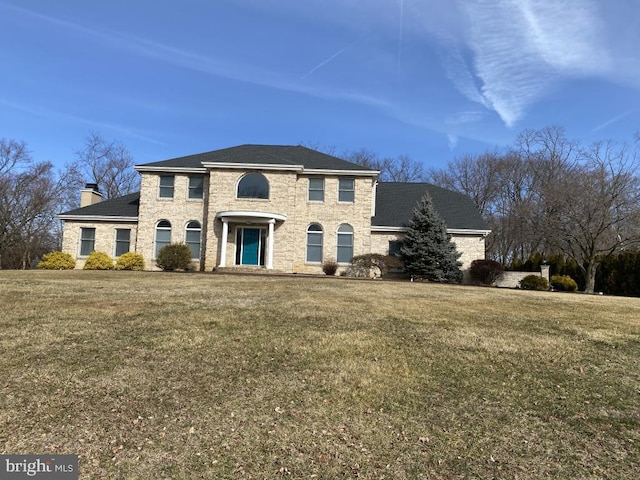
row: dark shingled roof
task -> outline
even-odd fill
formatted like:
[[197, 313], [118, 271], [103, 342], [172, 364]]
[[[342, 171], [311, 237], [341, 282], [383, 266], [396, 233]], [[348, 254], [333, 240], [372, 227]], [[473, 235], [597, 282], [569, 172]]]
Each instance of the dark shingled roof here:
[[349, 170], [368, 171], [369, 169], [345, 160], [301, 146], [253, 145], [243, 145], [214, 151], [139, 165], [138, 167], [198, 168], [203, 168], [203, 162], [220, 163], [257, 164], [301, 165], [308, 169]]
[[430, 194], [434, 207], [449, 229], [489, 230], [489, 229], [471, 199], [467, 195], [444, 189], [428, 183], [418, 183], [380, 182], [377, 187], [375, 215], [372, 219], [372, 226], [408, 227], [411, 218], [414, 210], [426, 192]]
[[124, 196], [107, 200], [91, 205], [64, 212], [60, 216], [72, 215], [95, 216], [131, 217], [138, 217], [140, 192], [136, 192]]

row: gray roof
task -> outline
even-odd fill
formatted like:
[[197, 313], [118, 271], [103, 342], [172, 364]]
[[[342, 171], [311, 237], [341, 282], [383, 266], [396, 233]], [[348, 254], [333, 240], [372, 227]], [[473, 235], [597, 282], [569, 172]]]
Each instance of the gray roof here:
[[243, 145], [214, 151], [139, 165], [137, 167], [142, 167], [193, 168], [202, 168], [204, 163], [225, 163], [277, 165], [297, 166], [301, 164], [304, 168], [311, 169], [367, 171], [375, 171], [342, 159], [301, 146], [253, 145]]
[[382, 182], [378, 184], [376, 196], [376, 214], [372, 219], [372, 226], [408, 227], [414, 210], [426, 192], [430, 194], [434, 207], [449, 229], [489, 230], [489, 229], [469, 196], [427, 183]]
[[74, 215], [91, 216], [133, 217], [137, 217], [138, 215], [140, 192], [136, 192], [127, 195], [99, 202], [88, 206], [75, 209], [60, 214], [60, 216]]

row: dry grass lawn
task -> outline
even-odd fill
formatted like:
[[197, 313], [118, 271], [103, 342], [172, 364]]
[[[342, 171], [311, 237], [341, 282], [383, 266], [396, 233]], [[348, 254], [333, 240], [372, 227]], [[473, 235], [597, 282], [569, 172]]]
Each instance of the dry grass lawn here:
[[423, 284], [319, 278], [115, 272], [2, 272], [0, 278], [0, 449], [5, 454], [78, 453], [81, 479], [261, 479], [265, 478], [480, 479], [635, 479], [640, 478], [640, 299], [531, 292]]

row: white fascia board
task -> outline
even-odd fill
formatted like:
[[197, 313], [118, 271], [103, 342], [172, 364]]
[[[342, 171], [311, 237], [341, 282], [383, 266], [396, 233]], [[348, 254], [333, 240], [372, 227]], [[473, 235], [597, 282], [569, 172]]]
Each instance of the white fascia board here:
[[221, 211], [216, 214], [216, 218], [243, 219], [258, 219], [275, 220], [286, 221], [287, 217], [285, 214], [272, 213], [268, 212], [248, 211]]
[[[447, 234], [464, 235], [479, 235], [486, 236], [491, 233], [491, 230], [464, 229], [447, 229]], [[407, 227], [385, 226], [371, 226], [371, 232], [405, 233], [410, 229]]]
[[318, 174], [325, 175], [348, 176], [364, 176], [377, 177], [380, 173], [379, 171], [361, 170], [342, 170], [320, 169], [304, 169], [302, 174]]
[[276, 170], [295, 171], [299, 172], [303, 170], [303, 165], [274, 164], [235, 163], [229, 162], [202, 162], [203, 166], [210, 169], [229, 169], [252, 170]]
[[447, 229], [447, 233], [451, 234], [466, 235], [479, 235], [486, 236], [490, 234], [491, 230], [466, 229], [465, 229]]
[[385, 226], [384, 226], [372, 226], [371, 229], [372, 232], [403, 233], [408, 231], [408, 227]]
[[56, 218], [66, 221], [93, 222], [99, 222], [122, 223], [138, 223], [138, 217], [109, 216], [89, 215], [56, 215]]
[[141, 173], [147, 172], [174, 173], [199, 173], [197, 174], [207, 173], [207, 168], [198, 168], [176, 167], [163, 167], [151, 166], [137, 165], [133, 167], [137, 171]]

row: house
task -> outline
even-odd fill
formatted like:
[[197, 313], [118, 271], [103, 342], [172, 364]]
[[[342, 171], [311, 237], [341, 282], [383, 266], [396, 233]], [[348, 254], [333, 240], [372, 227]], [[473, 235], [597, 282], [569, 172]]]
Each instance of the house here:
[[183, 242], [191, 249], [194, 262], [201, 271], [240, 266], [294, 273], [322, 273], [322, 263], [333, 258], [344, 269], [354, 255], [369, 253], [396, 254], [416, 203], [428, 192], [462, 255], [463, 269], [468, 269], [472, 260], [484, 257], [485, 238], [489, 231], [469, 197], [425, 183], [379, 183], [377, 171], [300, 146], [243, 145], [215, 151], [135, 166], [141, 177], [140, 192], [104, 201], [94, 184], [88, 184], [81, 194], [81, 207], [58, 215], [64, 222], [63, 250], [76, 257], [80, 269], [91, 250], [103, 251], [115, 257], [129, 251], [141, 252], [149, 269], [154, 267], [154, 260], [162, 247], [170, 243]]

